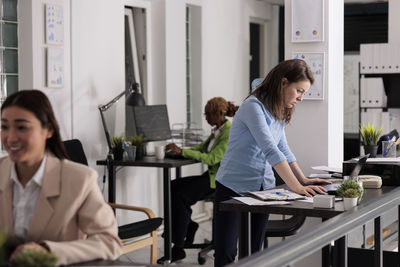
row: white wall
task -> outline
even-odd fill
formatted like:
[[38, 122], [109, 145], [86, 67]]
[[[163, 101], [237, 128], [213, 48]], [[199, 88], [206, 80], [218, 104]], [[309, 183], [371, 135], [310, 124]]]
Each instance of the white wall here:
[[[69, 1], [65, 0], [53, 0], [49, 1], [41, 0], [20, 0], [18, 4], [19, 34], [19, 84], [20, 90], [27, 89], [40, 89], [44, 91], [52, 102], [56, 117], [59, 123], [61, 134], [64, 139], [68, 139], [72, 137], [71, 98], [71, 86], [70, 59], [70, 18]], [[44, 12], [46, 3], [56, 4], [64, 6], [63, 14], [64, 18], [64, 44], [61, 46], [64, 51], [64, 87], [55, 89], [47, 87], [45, 70], [46, 48], [50, 46], [45, 44], [45, 35]]]
[[[108, 151], [97, 105], [107, 103], [124, 89], [125, 78], [124, 61], [124, 5], [146, 8], [148, 71], [149, 76], [147, 100], [149, 104], [166, 103], [169, 108], [170, 122], [185, 122], [185, 8], [187, 4], [200, 6], [202, 11], [202, 99], [195, 99], [201, 102], [198, 106], [203, 107], [208, 99], [217, 96], [223, 96], [239, 105], [248, 92], [249, 62], [249, 21], [254, 18], [269, 23], [272, 17], [270, 4], [254, 0], [177, 0], [171, 1], [152, 0], [20, 0], [20, 88], [39, 88], [49, 95], [55, 110], [64, 139], [77, 138], [82, 141], [90, 166], [99, 172], [99, 182], [101, 183], [104, 169], [95, 165], [96, 160], [104, 158]], [[117, 172], [117, 202], [153, 208], [157, 215], [162, 215], [162, 170], [143, 168], [125, 168]], [[45, 88], [44, 24], [44, 3], [57, 3], [64, 7], [65, 36], [64, 48], [65, 86], [61, 89]], [[124, 124], [124, 102], [122, 98], [115, 106], [106, 112], [107, 121], [111, 134], [123, 134]], [[198, 174], [203, 170], [199, 165], [183, 168], [183, 175]], [[273, 50], [276, 38], [272, 37], [267, 42], [267, 51]], [[270, 53], [267, 58], [274, 58], [275, 51]], [[204, 119], [202, 128], [209, 129]], [[103, 194], [107, 199], [107, 185]], [[273, 66], [265, 66], [266, 71]]]
[[324, 100], [304, 100], [301, 104], [297, 105], [294, 116], [286, 131], [288, 140], [292, 150], [296, 156], [299, 163], [306, 175], [312, 172], [311, 166], [324, 165], [335, 167], [341, 167], [343, 158], [343, 7], [344, 9], [343, 1], [324, 1], [325, 5], [324, 18], [325, 18], [324, 35], [324, 42], [304, 43], [291, 43], [291, 0], [285, 1], [285, 56], [288, 60], [294, 52], [325, 52], [324, 91]]

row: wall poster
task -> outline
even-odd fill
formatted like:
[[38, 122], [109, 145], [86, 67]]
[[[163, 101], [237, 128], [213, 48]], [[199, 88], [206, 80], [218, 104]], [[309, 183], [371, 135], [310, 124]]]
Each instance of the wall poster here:
[[62, 48], [47, 48], [47, 86], [50, 88], [62, 88], [64, 84], [64, 53]]
[[324, 9], [324, 0], [292, 0], [291, 4], [292, 18], [292, 42], [322, 42], [324, 33], [323, 31], [324, 21], [324, 15], [323, 17]]
[[293, 59], [301, 59], [305, 61], [309, 66], [313, 74], [314, 78], [314, 82], [310, 89], [306, 93], [304, 96], [304, 99], [311, 100], [323, 100], [324, 98], [324, 60], [324, 52], [293, 52]]
[[64, 28], [63, 11], [63, 7], [57, 5], [47, 4], [45, 5], [46, 33], [46, 43], [49, 44], [58, 45], [62, 45], [64, 40]]

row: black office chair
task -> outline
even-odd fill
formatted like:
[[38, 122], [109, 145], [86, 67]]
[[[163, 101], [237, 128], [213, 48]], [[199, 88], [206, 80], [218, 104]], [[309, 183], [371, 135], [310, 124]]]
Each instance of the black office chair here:
[[[282, 237], [283, 239], [288, 236], [294, 235], [298, 233], [306, 218], [305, 216], [296, 215], [286, 219], [268, 220], [267, 225], [264, 241], [264, 248], [268, 248], [268, 237]], [[274, 170], [277, 186], [285, 183]]]
[[[162, 222], [162, 218], [156, 217], [151, 209], [146, 208], [110, 203], [108, 204], [115, 209], [119, 209], [143, 212], [147, 215], [148, 219], [121, 226], [118, 227], [118, 234], [123, 244], [122, 253], [124, 254], [150, 245], [151, 247], [150, 260], [151, 264], [156, 264], [157, 258], [157, 230]], [[89, 165], [81, 143], [78, 139], [71, 139], [63, 142], [68, 155], [72, 161], [86, 165]], [[151, 236], [145, 238], [135, 239], [148, 234]]]
[[271, 237], [280, 237], [284, 238], [288, 236], [294, 235], [298, 233], [306, 218], [305, 216], [293, 216], [288, 219], [276, 220], [268, 220], [267, 224], [267, 228], [264, 240], [264, 248], [268, 248], [268, 238]]
[[[205, 239], [203, 243], [185, 244], [184, 247], [186, 249], [200, 249], [199, 253], [198, 254], [198, 262], [200, 265], [204, 265], [207, 259], [206, 255], [212, 250], [214, 250], [214, 220], [212, 220], [212, 240]], [[203, 201], [208, 202], [213, 202], [214, 200], [214, 193], [212, 193], [204, 198]]]

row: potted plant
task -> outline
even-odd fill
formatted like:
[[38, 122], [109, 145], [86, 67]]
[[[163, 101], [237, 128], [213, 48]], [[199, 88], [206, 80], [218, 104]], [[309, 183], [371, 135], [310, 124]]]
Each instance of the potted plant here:
[[39, 266], [44, 267], [51, 267], [56, 266], [57, 260], [58, 260], [57, 256], [53, 253], [51, 253], [39, 250], [33, 249], [27, 249], [17, 255], [11, 262], [13, 267], [35, 267]]
[[114, 158], [116, 160], [122, 160], [123, 158], [123, 148], [124, 138], [121, 136], [113, 136], [112, 138], [112, 142]]
[[358, 201], [358, 200], [361, 196], [363, 192], [363, 190], [359, 183], [356, 181], [351, 179], [347, 179], [349, 180], [346, 180], [341, 184], [337, 190], [337, 195], [343, 198], [344, 210], [348, 210], [357, 205]]
[[362, 138], [362, 142], [364, 147], [365, 154], [370, 154], [371, 159], [372, 158], [376, 157], [377, 152], [378, 148], [378, 141], [382, 128], [382, 126], [378, 131], [376, 128], [373, 124], [369, 124], [360, 126], [360, 133]]
[[136, 136], [131, 136], [128, 141], [134, 146], [136, 147], [136, 160], [139, 160], [143, 158], [145, 154], [145, 143], [142, 137], [143, 136], [138, 135]]

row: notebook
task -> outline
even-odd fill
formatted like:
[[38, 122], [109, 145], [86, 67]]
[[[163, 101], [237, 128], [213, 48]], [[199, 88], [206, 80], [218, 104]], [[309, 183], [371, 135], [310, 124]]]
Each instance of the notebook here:
[[[356, 179], [358, 176], [362, 168], [365, 164], [366, 163], [369, 156], [369, 154], [366, 155], [361, 157], [360, 157], [357, 162], [349, 177], [351, 179]], [[334, 183], [326, 185], [323, 185], [324, 188], [327, 189], [329, 195], [336, 195], [336, 192], [341, 183], [340, 182], [338, 183]]]

